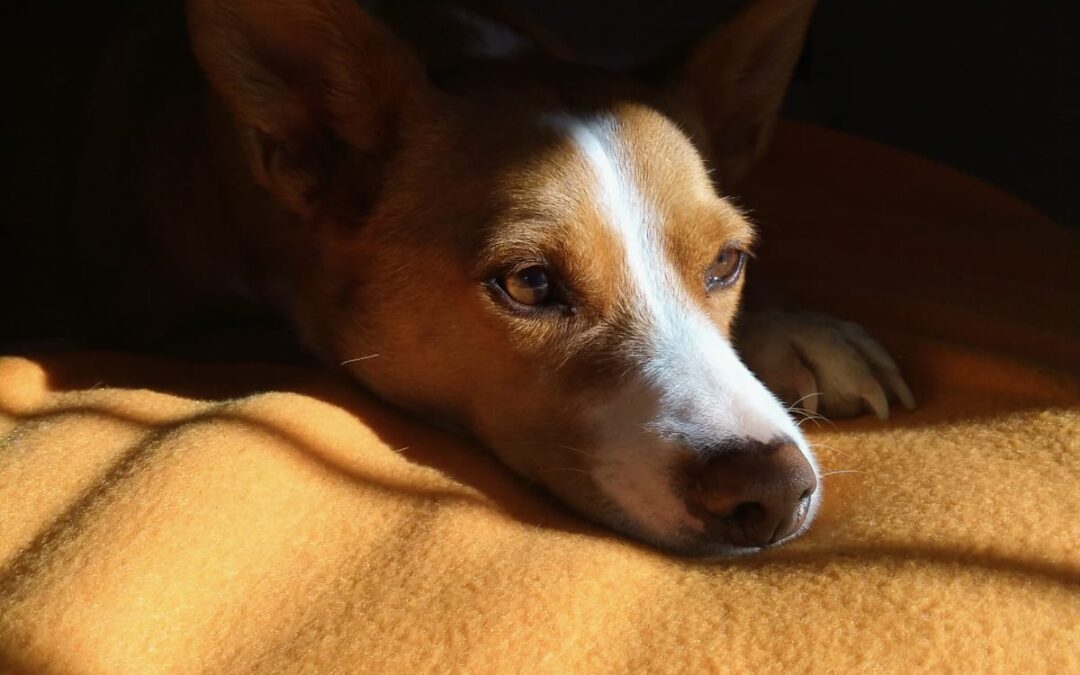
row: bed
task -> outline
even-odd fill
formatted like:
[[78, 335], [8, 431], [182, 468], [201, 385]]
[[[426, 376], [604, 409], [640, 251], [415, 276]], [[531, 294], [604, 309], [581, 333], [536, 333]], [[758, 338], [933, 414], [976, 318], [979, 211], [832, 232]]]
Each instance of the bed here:
[[736, 560], [691, 559], [668, 555], [592, 526], [504, 469], [482, 449], [399, 414], [326, 369], [272, 363], [187, 361], [120, 353], [70, 351], [0, 357], [0, 671], [43, 673], [293, 673], [956, 672], [1080, 672], [1080, 312], [1080, 238], [1015, 199], [959, 172], [872, 142], [789, 122], [780, 127], [772, 151], [739, 198], [762, 228], [765, 244], [750, 273], [770, 275], [794, 301], [863, 322], [894, 353], [920, 404], [915, 411], [894, 410], [892, 418], [803, 423], [825, 469], [825, 508], [810, 533], [788, 546]]

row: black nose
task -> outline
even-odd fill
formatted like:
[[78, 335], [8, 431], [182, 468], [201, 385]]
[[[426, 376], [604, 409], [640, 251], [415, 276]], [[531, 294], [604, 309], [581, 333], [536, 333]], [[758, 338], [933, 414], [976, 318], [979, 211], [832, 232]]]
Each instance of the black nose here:
[[750, 441], [724, 445], [709, 452], [708, 460], [694, 469], [687, 497], [690, 510], [705, 519], [707, 537], [737, 546], [764, 546], [781, 540], [797, 532], [806, 520], [812, 496], [817, 487], [816, 475], [810, 463], [800, 449], [788, 439], [780, 439], [769, 443]]

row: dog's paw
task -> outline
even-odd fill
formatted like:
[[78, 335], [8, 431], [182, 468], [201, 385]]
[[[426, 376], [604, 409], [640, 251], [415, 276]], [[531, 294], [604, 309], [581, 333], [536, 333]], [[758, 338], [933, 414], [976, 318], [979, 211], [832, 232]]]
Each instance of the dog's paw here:
[[831, 417], [853, 417], [870, 410], [882, 420], [888, 417], [890, 400], [899, 401], [907, 410], [916, 406], [911, 392], [890, 355], [861, 327], [853, 323], [814, 313], [771, 310], [746, 314], [741, 318], [737, 334], [738, 348], [744, 360], [769, 389], [788, 404]]

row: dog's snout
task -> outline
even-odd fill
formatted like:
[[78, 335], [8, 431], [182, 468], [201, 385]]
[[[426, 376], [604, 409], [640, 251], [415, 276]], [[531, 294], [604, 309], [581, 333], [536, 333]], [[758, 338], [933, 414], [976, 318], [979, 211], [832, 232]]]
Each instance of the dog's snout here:
[[806, 520], [817, 481], [814, 469], [799, 448], [786, 438], [769, 443], [747, 442], [726, 445], [712, 453], [705, 463], [696, 467], [688, 497], [689, 507], [705, 520], [707, 536], [735, 546], [758, 547], [777, 542], [797, 532]]

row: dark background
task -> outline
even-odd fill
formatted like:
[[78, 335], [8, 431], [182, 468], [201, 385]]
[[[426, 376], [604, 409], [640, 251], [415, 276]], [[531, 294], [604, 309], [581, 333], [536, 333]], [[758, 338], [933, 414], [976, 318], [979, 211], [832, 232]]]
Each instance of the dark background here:
[[[976, 2], [877, 0], [820, 0], [787, 107], [788, 115], [898, 146], [968, 171], [1028, 201], [1063, 224], [1080, 225], [1072, 184], [1080, 173], [1075, 132], [1078, 123], [1076, 34], [1080, 28], [1075, 3], [1066, 1]], [[136, 0], [21, 0], [0, 11], [9, 97], [4, 116], [4, 139], [72, 134], [66, 111], [73, 108], [93, 67], [93, 59], [120, 10]], [[740, 4], [739, 0], [628, 1], [610, 0], [512, 0], [560, 34], [588, 60], [619, 66], [644, 61], [715, 23]], [[24, 170], [24, 174], [47, 174], [55, 188], [58, 179], [46, 164]], [[17, 180], [6, 185], [27, 195]], [[42, 200], [33, 200], [37, 208], [48, 208]]]
[[[1080, 227], [1074, 185], [1080, 174], [1076, 132], [1080, 119], [1080, 64], [1075, 43], [1080, 42], [1080, 14], [1074, 1], [988, 1], [976, 2], [900, 0], [819, 0], [802, 60], [788, 100], [787, 115], [898, 146], [965, 170], [1022, 198], [1060, 222]], [[617, 0], [513, 0], [572, 43], [579, 53], [598, 63], [624, 65], [645, 59], [714, 23], [743, 3], [739, 0], [684, 0], [680, 2], [621, 2]]]

